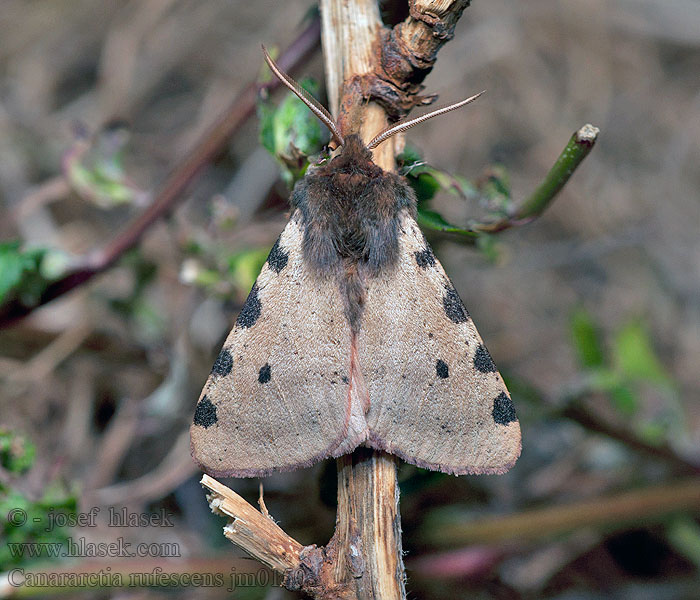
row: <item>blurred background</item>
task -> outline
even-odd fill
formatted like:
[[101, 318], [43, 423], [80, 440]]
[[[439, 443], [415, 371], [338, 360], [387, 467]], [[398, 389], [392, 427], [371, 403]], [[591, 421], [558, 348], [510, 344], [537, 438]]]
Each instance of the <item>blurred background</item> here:
[[[430, 165], [478, 184], [489, 180], [516, 203], [536, 188], [576, 129], [589, 122], [601, 128], [598, 144], [551, 207], [536, 221], [470, 245], [455, 237], [427, 233], [511, 389], [523, 430], [523, 456], [507, 475], [456, 478], [402, 465], [399, 473], [409, 598], [697, 599], [700, 581], [700, 143], [700, 2], [692, 0], [491, 0], [468, 7], [425, 84], [447, 104], [486, 88], [488, 95], [466, 109], [411, 130], [407, 140]], [[0, 16], [0, 484], [0, 598], [43, 593], [13, 577], [68, 574], [52, 591], [78, 598], [232, 597], [241, 598], [291, 598], [221, 536], [222, 518], [211, 515], [189, 454], [189, 426], [198, 394], [261, 264], [285, 223], [288, 189], [276, 161], [260, 144], [258, 118], [246, 118], [213, 162], [185, 189], [169, 214], [148, 227], [136, 248], [121, 254], [110, 269], [45, 306], [32, 310], [50, 285], [76, 265], [95, 265], [100, 249], [137, 218], [203, 134], [249, 84], [264, 76], [260, 43], [285, 50], [315, 18], [310, 0], [223, 1], [3, 0]], [[303, 544], [324, 544], [334, 531], [335, 464], [331, 462], [264, 480], [266, 507], [286, 531]], [[459, 225], [489, 213], [488, 195], [437, 192], [431, 207]], [[294, 72], [317, 80], [319, 97], [325, 98], [320, 50], [314, 51]], [[97, 556], [99, 543], [127, 544], [139, 557]], [[259, 480], [231, 480], [226, 483], [254, 504]], [[405, 2], [383, 2], [387, 20], [404, 18]], [[266, 117], [285, 96], [277, 92], [259, 112]], [[31, 313], [22, 320], [10, 318], [7, 307]], [[86, 585], [77, 575], [104, 574]], [[109, 587], [119, 577], [133, 587]]]

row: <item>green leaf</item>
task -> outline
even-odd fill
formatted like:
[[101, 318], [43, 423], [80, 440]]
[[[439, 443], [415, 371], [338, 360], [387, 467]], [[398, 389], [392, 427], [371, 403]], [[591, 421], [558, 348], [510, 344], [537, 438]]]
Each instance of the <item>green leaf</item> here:
[[409, 183], [415, 192], [419, 206], [431, 200], [439, 190], [440, 186], [436, 179], [427, 173], [422, 173], [409, 178]]
[[476, 246], [485, 258], [493, 264], [497, 263], [501, 255], [501, 246], [494, 235], [484, 234], [480, 234], [476, 239]]
[[144, 201], [147, 195], [130, 181], [123, 165], [124, 152], [129, 138], [129, 132], [122, 125], [114, 124], [104, 128], [91, 138], [84, 135], [79, 136], [66, 158], [64, 166], [65, 175], [72, 186], [82, 197], [105, 209], [124, 204], [129, 204]]
[[626, 385], [619, 385], [609, 390], [609, 396], [614, 407], [622, 414], [628, 416], [632, 416], [637, 413], [639, 406], [639, 402], [635, 391]]
[[419, 203], [429, 201], [440, 190], [465, 198], [472, 198], [478, 195], [475, 186], [467, 179], [458, 175], [452, 175], [444, 171], [435, 168], [423, 162], [419, 152], [415, 148], [408, 146], [397, 158], [400, 173], [406, 177], [416, 193]]
[[668, 423], [666, 422], [650, 421], [650, 422], [643, 423], [635, 428], [637, 435], [644, 441], [652, 445], [659, 445], [665, 442], [668, 434]]
[[[75, 514], [77, 508], [77, 495], [67, 493], [64, 485], [56, 481], [50, 483], [45, 489], [44, 496], [38, 501], [30, 500], [20, 491], [14, 488], [10, 479], [8, 483], [0, 484], [0, 538], [4, 542], [21, 543], [64, 543], [70, 532], [66, 529], [49, 522], [49, 512]], [[31, 466], [34, 460], [35, 448], [25, 437], [5, 429], [0, 429], [0, 465], [4, 468], [16, 473], [21, 473]], [[26, 554], [18, 555], [12, 553], [8, 544], [3, 542], [0, 547], [0, 571], [7, 570], [9, 565], [22, 565], [31, 564], [41, 560]]]
[[396, 158], [401, 174], [405, 176], [409, 176], [413, 169], [423, 164], [422, 156], [420, 152], [416, 147], [409, 144], [406, 144], [403, 150]]
[[0, 243], [0, 304], [6, 301], [12, 296], [18, 297], [23, 304], [30, 306], [36, 303], [50, 281], [61, 275], [68, 264], [64, 257], [62, 269], [56, 261], [44, 264], [47, 258], [57, 259], [63, 254], [43, 248], [36, 248], [22, 249], [19, 241]]
[[646, 381], [670, 387], [673, 383], [656, 355], [648, 332], [642, 322], [634, 321], [624, 326], [616, 335], [613, 345], [613, 357], [615, 365], [621, 374], [634, 381]]
[[417, 216], [417, 222], [423, 227], [433, 230], [464, 235], [473, 238], [479, 235], [475, 232], [464, 229], [451, 224], [444, 219], [440, 214], [434, 211], [419, 208]]
[[630, 416], [636, 413], [638, 409], [638, 398], [635, 390], [623, 376], [618, 371], [605, 367], [596, 367], [587, 372], [587, 380], [591, 390], [607, 394], [613, 407], [623, 415]]
[[622, 384], [622, 378], [618, 372], [606, 367], [602, 367], [600, 368], [592, 369], [588, 377], [588, 383], [593, 390], [607, 393], [618, 387]]
[[579, 308], [572, 313], [570, 324], [572, 339], [577, 355], [579, 363], [582, 367], [588, 368], [599, 367], [603, 366], [605, 360], [599, 331], [590, 314], [583, 308]]
[[274, 130], [275, 123], [274, 122], [275, 111], [273, 107], [267, 103], [259, 102], [257, 108], [257, 113], [259, 121], [260, 139], [261, 145], [272, 155], [276, 157], [275, 139]]
[[512, 200], [511, 187], [508, 173], [505, 167], [501, 165], [492, 165], [487, 170], [485, 176], [480, 179], [478, 186], [478, 192], [486, 202], [491, 209], [502, 216], [507, 214], [512, 206]]
[[[262, 144], [282, 165], [282, 176], [286, 183], [290, 186], [304, 174], [308, 165], [308, 156], [317, 152], [321, 149], [324, 139], [323, 127], [319, 121], [302, 101], [294, 94], [289, 92], [277, 108], [261, 101], [258, 106], [258, 115], [260, 122], [260, 139]], [[311, 94], [315, 95], [319, 88], [318, 83], [311, 79], [304, 79], [298, 83]]]

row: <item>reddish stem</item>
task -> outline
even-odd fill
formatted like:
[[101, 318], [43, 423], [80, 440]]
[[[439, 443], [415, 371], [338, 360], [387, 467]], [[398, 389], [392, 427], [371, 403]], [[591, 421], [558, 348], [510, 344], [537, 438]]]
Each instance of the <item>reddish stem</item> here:
[[[7, 326], [24, 317], [39, 307], [53, 300], [90, 280], [96, 275], [108, 269], [127, 251], [137, 245], [145, 232], [170, 211], [182, 197], [182, 193], [204, 168], [222, 152], [229, 140], [254, 113], [258, 94], [263, 89], [272, 90], [280, 86], [280, 82], [276, 77], [262, 85], [255, 82], [250, 83], [204, 134], [200, 140], [179, 165], [175, 167], [148, 208], [134, 219], [111, 241], [102, 248], [91, 253], [80, 261], [58, 280], [50, 284], [43, 292], [37, 304], [28, 307], [15, 299], [0, 309], [0, 327]], [[294, 71], [310, 54], [318, 49], [320, 42], [320, 20], [316, 16], [309, 25], [278, 59], [277, 64], [286, 71]]]

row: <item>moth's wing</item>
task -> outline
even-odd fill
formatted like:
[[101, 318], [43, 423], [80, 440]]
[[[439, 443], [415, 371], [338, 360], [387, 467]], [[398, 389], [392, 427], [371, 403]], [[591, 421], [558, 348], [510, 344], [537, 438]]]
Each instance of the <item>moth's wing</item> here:
[[302, 254], [302, 230], [296, 213], [278, 239], [228, 337], [199, 399], [191, 429], [192, 455], [203, 469], [218, 476], [252, 477], [308, 465], [329, 455], [346, 437], [350, 412], [350, 330], [343, 313], [343, 302], [335, 281], [315, 278], [305, 266]]
[[401, 214], [400, 257], [397, 267], [388, 274], [368, 280], [366, 300], [357, 344], [359, 361], [369, 393], [370, 407], [366, 418], [370, 429], [370, 445], [395, 454], [416, 465], [453, 474], [506, 472], [520, 455], [521, 443], [520, 429], [508, 391], [465, 308], [441, 265], [434, 256], [414, 219], [405, 212]]

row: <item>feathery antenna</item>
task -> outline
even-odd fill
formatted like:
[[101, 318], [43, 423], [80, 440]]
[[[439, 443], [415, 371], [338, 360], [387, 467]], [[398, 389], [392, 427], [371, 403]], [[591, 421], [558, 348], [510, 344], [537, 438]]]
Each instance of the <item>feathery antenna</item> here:
[[472, 102], [485, 93], [485, 90], [466, 99], [448, 106], [438, 109], [426, 114], [407, 121], [401, 121], [388, 127], [375, 136], [368, 144], [367, 148], [371, 150], [375, 148], [380, 144], [397, 133], [404, 131], [412, 127], [429, 119], [457, 109]]
[[344, 139], [328, 110], [324, 107], [295, 81], [287, 74], [280, 69], [273, 60], [266, 49], [263, 44], [262, 48], [267, 64], [273, 72], [281, 81], [286, 86], [306, 104], [309, 108], [327, 127], [338, 145], [340, 146], [344, 145]]

